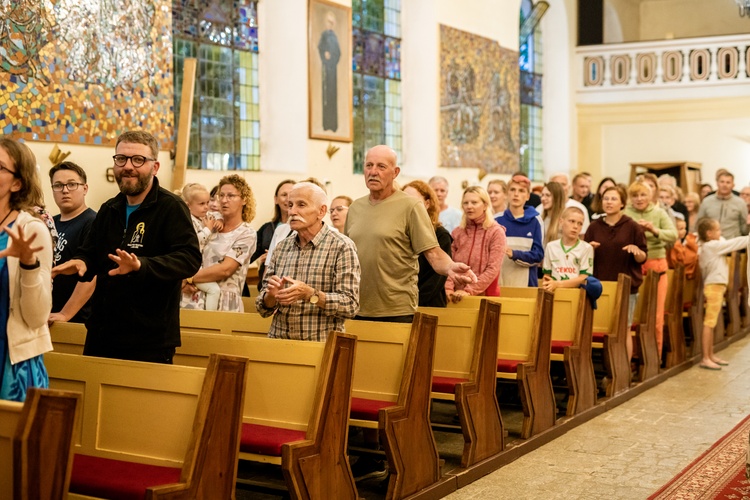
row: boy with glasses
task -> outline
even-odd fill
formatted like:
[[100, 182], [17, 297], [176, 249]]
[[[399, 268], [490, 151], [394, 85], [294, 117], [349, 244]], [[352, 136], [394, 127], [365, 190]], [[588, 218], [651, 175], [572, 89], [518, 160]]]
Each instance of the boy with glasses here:
[[[54, 201], [61, 213], [53, 217], [58, 236], [57, 244], [54, 249], [54, 265], [59, 265], [73, 258], [79, 247], [85, 240], [97, 213], [86, 205], [85, 198], [88, 190], [86, 173], [80, 166], [72, 162], [65, 161], [53, 167], [49, 172]], [[96, 286], [96, 278], [90, 282], [79, 282], [75, 276], [58, 275], [54, 278], [52, 293], [52, 311], [47, 322], [51, 324], [56, 321], [84, 323], [90, 314], [91, 307], [89, 300]]]

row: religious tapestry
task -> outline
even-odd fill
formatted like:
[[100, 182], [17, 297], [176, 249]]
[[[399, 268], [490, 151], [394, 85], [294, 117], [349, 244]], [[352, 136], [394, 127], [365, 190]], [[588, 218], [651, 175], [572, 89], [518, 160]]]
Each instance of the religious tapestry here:
[[440, 64], [441, 70], [440, 91], [441, 129], [440, 154], [442, 167], [480, 168], [489, 173], [511, 173], [519, 169], [519, 78], [518, 53], [501, 47], [498, 42], [449, 27], [440, 25]]
[[113, 145], [118, 135], [125, 130], [142, 129], [151, 133], [159, 140], [161, 149], [171, 149], [173, 130], [172, 93], [171, 2], [166, 0], [16, 0], [11, 2], [0, 2], [0, 134], [31, 140], [92, 144]]

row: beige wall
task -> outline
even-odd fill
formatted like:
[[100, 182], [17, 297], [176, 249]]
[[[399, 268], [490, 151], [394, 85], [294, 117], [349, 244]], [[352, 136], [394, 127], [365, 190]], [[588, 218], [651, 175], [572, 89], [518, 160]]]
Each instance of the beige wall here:
[[689, 161], [702, 163], [702, 179], [715, 186], [714, 175], [719, 168], [725, 168], [734, 173], [736, 186], [750, 185], [750, 117], [747, 112], [750, 107], [750, 97], [738, 98], [705, 99], [701, 100], [578, 106], [578, 150], [581, 169], [591, 171], [597, 181], [604, 176], [610, 176], [621, 182], [628, 182], [631, 162]]
[[733, 0], [605, 0], [604, 39], [605, 43], [614, 43], [725, 35], [746, 33], [750, 32], [750, 19], [739, 16], [737, 3]]

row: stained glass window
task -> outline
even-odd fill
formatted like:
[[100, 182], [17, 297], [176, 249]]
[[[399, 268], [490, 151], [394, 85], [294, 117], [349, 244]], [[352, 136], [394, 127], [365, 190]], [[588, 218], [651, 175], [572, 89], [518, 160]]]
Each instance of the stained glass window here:
[[183, 75], [183, 60], [189, 56], [198, 59], [188, 162], [188, 167], [212, 170], [260, 170], [260, 134], [259, 109], [257, 0], [181, 0], [173, 2], [173, 30], [175, 70], [175, 125], [179, 125], [179, 112]]
[[[519, 40], [520, 94], [520, 162], [522, 170], [527, 173], [532, 180], [543, 180], [544, 174], [542, 155], [542, 76], [543, 72], [542, 59], [542, 36], [541, 29], [539, 24], [525, 40]], [[530, 15], [533, 7], [531, 0], [523, 0], [521, 5], [520, 24]]]
[[354, 173], [361, 173], [363, 169], [364, 155], [367, 149], [375, 145], [386, 144], [393, 148], [400, 157], [402, 147], [401, 110], [401, 73], [400, 58], [401, 36], [400, 14], [401, 0], [352, 0], [353, 46], [353, 104], [354, 140], [353, 149]]

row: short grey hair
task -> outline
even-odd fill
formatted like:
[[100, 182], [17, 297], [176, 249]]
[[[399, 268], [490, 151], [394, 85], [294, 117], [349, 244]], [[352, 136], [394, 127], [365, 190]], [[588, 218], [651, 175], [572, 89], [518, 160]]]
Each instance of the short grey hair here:
[[293, 185], [292, 191], [300, 189], [307, 189], [311, 190], [312, 194], [312, 199], [317, 207], [324, 206], [328, 206], [328, 201], [326, 192], [322, 188], [316, 184], [311, 182], [299, 182]]
[[431, 185], [434, 183], [443, 183], [447, 185], [445, 186], [450, 186], [448, 181], [445, 177], [441, 176], [434, 176], [429, 179], [428, 184]]
[[553, 179], [557, 177], [564, 177], [570, 184], [570, 177], [568, 173], [564, 172], [556, 172], [549, 177], [549, 181], [552, 182], [552, 178]]

